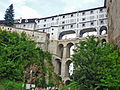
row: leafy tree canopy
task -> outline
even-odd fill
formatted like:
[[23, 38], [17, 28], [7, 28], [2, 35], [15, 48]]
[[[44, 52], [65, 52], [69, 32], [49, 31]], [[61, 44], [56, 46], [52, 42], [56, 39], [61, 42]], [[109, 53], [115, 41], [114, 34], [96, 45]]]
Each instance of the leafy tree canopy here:
[[120, 88], [120, 74], [119, 76], [120, 70], [120, 59], [119, 52], [114, 44], [107, 43], [103, 45], [102, 46], [101, 40], [98, 39], [93, 36], [92, 37], [88, 37], [86, 41], [82, 41], [78, 44], [76, 49], [74, 49], [75, 54], [73, 55], [74, 67], [74, 72], [72, 78], [74, 80], [77, 82], [86, 89], [103, 89], [107, 88], [112, 89]]

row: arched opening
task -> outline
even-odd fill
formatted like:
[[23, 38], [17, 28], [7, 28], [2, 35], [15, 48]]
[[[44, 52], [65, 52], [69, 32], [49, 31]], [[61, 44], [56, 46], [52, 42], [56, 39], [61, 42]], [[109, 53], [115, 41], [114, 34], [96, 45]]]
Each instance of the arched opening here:
[[76, 34], [66, 34], [68, 35], [64, 35], [62, 38], [62, 40], [66, 40], [76, 38]]
[[71, 58], [74, 53], [73, 50], [74, 48], [74, 46], [75, 45], [71, 46], [70, 51], [70, 56]]
[[55, 62], [56, 65], [55, 66], [55, 72], [60, 75], [61, 75], [61, 61], [58, 59], [55, 60], [56, 64]]
[[63, 44], [59, 44], [58, 46], [57, 53], [60, 58], [64, 57], [63, 56], [63, 51], [64, 47]]
[[59, 34], [59, 36], [58, 40], [69, 39], [75, 38], [76, 36], [75, 31], [71, 30], [67, 31], [64, 31]]
[[74, 62], [70, 63], [69, 69], [70, 77], [73, 73], [73, 63]]
[[102, 39], [102, 45], [104, 45], [106, 43], [106, 39]]
[[93, 35], [96, 36], [97, 34], [97, 32], [95, 28], [86, 28], [88, 29], [84, 29], [80, 31], [80, 37], [85, 37]]
[[73, 50], [74, 46], [73, 45], [75, 44], [71, 43], [69, 43], [67, 44], [67, 48], [66, 57], [69, 58], [70, 58], [73, 53]]
[[70, 71], [69, 73], [71, 66], [70, 68], [70, 64], [73, 62], [70, 60], [69, 59], [66, 63], [65, 71], [66, 69], [65, 74], [65, 76], [68, 77], [70, 76]]
[[107, 34], [107, 27], [106, 26], [102, 26], [100, 29], [100, 35], [104, 35]]
[[66, 80], [65, 83], [65, 85], [69, 85], [70, 84], [70, 80]]

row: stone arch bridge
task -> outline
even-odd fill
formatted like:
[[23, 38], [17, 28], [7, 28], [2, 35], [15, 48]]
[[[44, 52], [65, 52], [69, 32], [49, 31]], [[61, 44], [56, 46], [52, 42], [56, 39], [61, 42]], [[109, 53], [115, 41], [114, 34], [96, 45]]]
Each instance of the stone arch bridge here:
[[[53, 54], [52, 59], [55, 69], [55, 72], [61, 76], [64, 81], [64, 82], [66, 85], [69, 84], [70, 80], [69, 76], [70, 76], [69, 70], [69, 66], [72, 62], [71, 54], [71, 50], [70, 50], [73, 45], [75, 49], [76, 45], [77, 44], [81, 41], [85, 41], [87, 39], [85, 38], [74, 38], [76, 39], [58, 40], [51, 40], [49, 41], [48, 50], [50, 52]], [[103, 43], [108, 41], [107, 37], [107, 33], [106, 35], [102, 35], [98, 37], [102, 40], [102, 44]]]

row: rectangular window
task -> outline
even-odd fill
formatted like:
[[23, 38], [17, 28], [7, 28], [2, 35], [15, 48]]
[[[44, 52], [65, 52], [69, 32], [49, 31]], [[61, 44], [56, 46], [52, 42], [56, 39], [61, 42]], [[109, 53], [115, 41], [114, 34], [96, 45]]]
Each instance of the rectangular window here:
[[100, 12], [103, 12], [103, 9], [100, 9]]
[[43, 26], [46, 27], [46, 25]]
[[101, 19], [100, 24], [104, 24], [104, 21], [102, 20]]
[[85, 18], [82, 18], [82, 21], [85, 21]]
[[82, 15], [85, 15], [85, 12], [83, 12]]
[[85, 23], [81, 25], [83, 26], [81, 27], [85, 27]]
[[54, 17], [51, 19], [54, 20]]
[[61, 28], [64, 29], [64, 26]]
[[71, 25], [71, 28], [73, 28], [73, 25]]
[[71, 14], [71, 17], [73, 17], [73, 14]]
[[94, 26], [94, 22], [91, 22], [91, 26]]
[[64, 20], [62, 23], [63, 24], [65, 24]]
[[93, 14], [93, 11], [90, 11], [90, 14]]
[[65, 16], [62, 17], [65, 18]]

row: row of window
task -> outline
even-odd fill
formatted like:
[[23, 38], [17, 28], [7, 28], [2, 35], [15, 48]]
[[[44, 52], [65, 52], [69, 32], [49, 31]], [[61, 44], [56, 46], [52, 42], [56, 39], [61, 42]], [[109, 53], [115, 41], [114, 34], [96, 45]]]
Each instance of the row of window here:
[[[103, 20], [101, 20], [100, 23], [103, 24], [104, 24]], [[85, 21], [85, 18], [82, 18], [82, 21]], [[65, 24], [65, 21], [63, 21], [62, 24]], [[43, 27], [46, 27], [46, 25], [45, 23]], [[94, 25], [92, 21], [91, 25]], [[73, 28], [73, 25], [71, 25], [71, 28]], [[84, 25], [83, 24], [83, 26], [84, 26]]]
[[[70, 20], [66, 20], [59, 23], [63, 24], [67, 23], [65, 24], [71, 23], [75, 23], [76, 21], [76, 19], [68, 19]], [[48, 23], [43, 25], [43, 27], [49, 26], [48, 27], [55, 24], [58, 24], [58, 21], [57, 23], [51, 22], [53, 23]], [[90, 16], [90, 17], [86, 19], [90, 20], [88, 19], [92, 20], [96, 17], [94, 16]], [[100, 17], [98, 18], [104, 18], [104, 14], [102, 14], [98, 16]], [[83, 21], [87, 20], [85, 19], [87, 18], [82, 18], [81, 20], [80, 18], [80, 22], [82, 20]], [[79, 18], [78, 17], [77, 22], [79, 22]]]
[[[94, 22], [90, 22], [90, 25], [93, 26], [94, 26]], [[104, 24], [104, 21], [102, 20], [101, 19], [100, 24]], [[85, 27], [86, 25], [86, 23], [84, 23], [83, 22], [82, 27]], [[71, 25], [70, 28], [73, 28], [73, 25]], [[63, 26], [62, 29], [65, 29], [65, 26]], [[77, 27], [78, 27], [78, 26], [77, 25]]]
[[16, 25], [16, 27], [20, 27], [21, 29], [21, 27], [28, 28], [32, 28], [34, 26], [31, 24], [25, 24], [21, 25]]
[[[104, 21], [102, 20], [101, 19], [100, 24], [104, 24]], [[82, 27], [85, 27], [87, 25], [84, 23], [83, 22]], [[93, 26], [94, 26], [94, 22], [91, 22], [90, 25]]]
[[[73, 27], [73, 25], [70, 25], [71, 30]], [[62, 26], [62, 29], [65, 29], [65, 26]]]
[[[12, 28], [7, 28], [7, 31], [8, 30], [12, 30]], [[6, 29], [5, 27], [2, 27], [2, 29]]]
[[[87, 25], [84, 23], [83, 22], [82, 27], [85, 27]], [[94, 22], [91, 22], [90, 25], [93, 26], [94, 26]]]
[[[92, 10], [91, 9], [90, 14], [94, 14], [94, 10]], [[86, 15], [86, 12], [82, 12], [82, 15]], [[103, 12], [103, 11], [102, 7], [99, 12]], [[74, 15], [75, 14], [71, 14], [70, 17], [73, 17]], [[63, 15], [62, 18], [65, 18], [67, 16]], [[51, 20], [54, 20], [56, 18], [52, 17]], [[48, 19], [44, 19], [44, 22], [48, 21], [46, 20]], [[38, 19], [38, 24], [40, 22]]]

